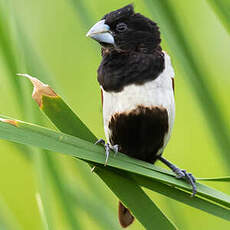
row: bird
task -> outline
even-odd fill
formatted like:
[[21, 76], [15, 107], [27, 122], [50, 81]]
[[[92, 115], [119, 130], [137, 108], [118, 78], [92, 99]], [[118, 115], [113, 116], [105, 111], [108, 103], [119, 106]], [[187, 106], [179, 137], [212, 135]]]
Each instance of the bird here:
[[[176, 175], [177, 178], [183, 178], [192, 185], [193, 196], [196, 194], [197, 190], [194, 176], [186, 171], [181, 169], [162, 157], [163, 152], [170, 138], [174, 122], [175, 114], [174, 83], [174, 71], [170, 57], [167, 52], [162, 50], [161, 43], [161, 34], [158, 26], [155, 22], [141, 14], [135, 12], [133, 4], [129, 4], [119, 9], [110, 12], [106, 14], [88, 31], [87, 36], [95, 40], [100, 44], [102, 60], [97, 71], [97, 79], [100, 85], [103, 111], [104, 130], [107, 143], [101, 138], [95, 144], [101, 143], [105, 145], [106, 159], [106, 164], [109, 156], [110, 150], [114, 150], [115, 153], [120, 152], [137, 159], [151, 163], [154, 163], [159, 160], [169, 167]], [[135, 220], [129, 209], [119, 202], [119, 220], [122, 227], [127, 227]]]

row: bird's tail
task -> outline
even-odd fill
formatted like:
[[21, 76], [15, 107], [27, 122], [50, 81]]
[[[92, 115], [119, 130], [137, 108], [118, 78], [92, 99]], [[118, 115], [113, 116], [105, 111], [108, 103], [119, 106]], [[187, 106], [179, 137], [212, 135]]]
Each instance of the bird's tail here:
[[119, 200], [118, 210], [118, 214], [120, 225], [124, 228], [128, 227], [131, 223], [132, 224], [135, 218], [134, 217], [130, 212], [129, 209], [127, 209]]

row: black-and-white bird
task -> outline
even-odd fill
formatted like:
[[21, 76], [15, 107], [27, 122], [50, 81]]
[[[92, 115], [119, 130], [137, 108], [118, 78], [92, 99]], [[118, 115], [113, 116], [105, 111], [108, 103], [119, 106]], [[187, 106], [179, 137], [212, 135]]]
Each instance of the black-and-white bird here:
[[[193, 176], [185, 171], [179, 169], [161, 156], [170, 138], [174, 121], [175, 113], [174, 90], [174, 72], [169, 55], [160, 46], [161, 41], [159, 29], [156, 23], [145, 17], [139, 13], [135, 13], [132, 4], [127, 6], [107, 14], [88, 31], [87, 36], [92, 38], [101, 44], [102, 50], [102, 60], [98, 69], [98, 81], [100, 85], [102, 93], [104, 128], [107, 143], [106, 147], [107, 159], [109, 154], [109, 148], [119, 151], [132, 157], [148, 162], [153, 163], [157, 160], [160, 160], [172, 169], [176, 173], [177, 177], [184, 178], [193, 186], [193, 196], [196, 192], [195, 180]], [[122, 226], [127, 227], [134, 219], [128, 209], [119, 202], [119, 219]]]

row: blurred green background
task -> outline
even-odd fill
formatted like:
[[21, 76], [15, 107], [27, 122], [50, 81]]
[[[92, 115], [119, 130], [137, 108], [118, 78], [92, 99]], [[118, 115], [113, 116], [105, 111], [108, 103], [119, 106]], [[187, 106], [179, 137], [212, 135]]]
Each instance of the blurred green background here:
[[[38, 0], [0, 0], [0, 113], [11, 117], [55, 128], [39, 110], [37, 106], [31, 99], [32, 87], [28, 81], [15, 75], [19, 72], [30, 74], [47, 83], [55, 89], [95, 134], [98, 137], [104, 138], [100, 92], [96, 77], [96, 71], [100, 61], [100, 47], [93, 41], [85, 36], [89, 28], [106, 13], [130, 3], [126, 0], [84, 0]], [[203, 74], [202, 78], [217, 106], [221, 115], [215, 120], [215, 110], [206, 111], [198, 96], [201, 92], [197, 91], [193, 81], [188, 78], [184, 62], [175, 50], [169, 44], [164, 32], [162, 35], [163, 47], [170, 54], [175, 69], [176, 111], [176, 119], [172, 137], [165, 151], [164, 155], [180, 167], [188, 170], [198, 177], [209, 177], [230, 175], [230, 163], [222, 152], [230, 151], [229, 136], [224, 139], [218, 126], [221, 118], [226, 130], [230, 131], [230, 37], [220, 20], [208, 1], [199, 1], [167, 0], [170, 4], [175, 20], [180, 27], [185, 41], [189, 44], [188, 53], [195, 61]], [[47, 153], [40, 150], [15, 144], [0, 140], [0, 229], [23, 229], [27, 230], [54, 229], [60, 230], [75, 229], [120, 229], [117, 218], [117, 198], [104, 184], [97, 176], [91, 173], [89, 167], [81, 161], [57, 154], [48, 153], [49, 158], [46, 157]], [[179, 229], [188, 230], [200, 229], [204, 230], [229, 229], [229, 223], [223, 220], [146, 190], [151, 197], [168, 216], [175, 222]], [[157, 15], [157, 8], [151, 9], [148, 1], [134, 0], [135, 10], [155, 20], [161, 28], [164, 26]], [[210, 182], [210, 185], [230, 195], [230, 185]], [[132, 230], [144, 228], [136, 221], [130, 228]], [[71, 205], [66, 203], [65, 196], [71, 196], [72, 200]], [[62, 187], [66, 188], [69, 193], [63, 192]], [[177, 31], [171, 30], [171, 35]], [[154, 0], [150, 6], [154, 7]], [[43, 202], [41, 206], [40, 197]]]

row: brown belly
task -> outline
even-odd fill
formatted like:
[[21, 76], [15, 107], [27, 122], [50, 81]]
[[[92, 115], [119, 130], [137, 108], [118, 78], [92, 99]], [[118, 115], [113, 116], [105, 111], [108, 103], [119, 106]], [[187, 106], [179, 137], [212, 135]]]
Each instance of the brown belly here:
[[110, 142], [112, 145], [119, 144], [119, 151], [130, 156], [147, 162], [154, 163], [156, 159], [156, 155], [159, 149], [163, 147], [164, 143], [164, 138], [169, 129], [168, 118], [168, 113], [166, 109], [162, 107], [149, 107], [139, 106], [135, 109], [128, 113], [117, 113], [113, 115], [109, 123], [109, 128], [111, 132], [110, 138]]

